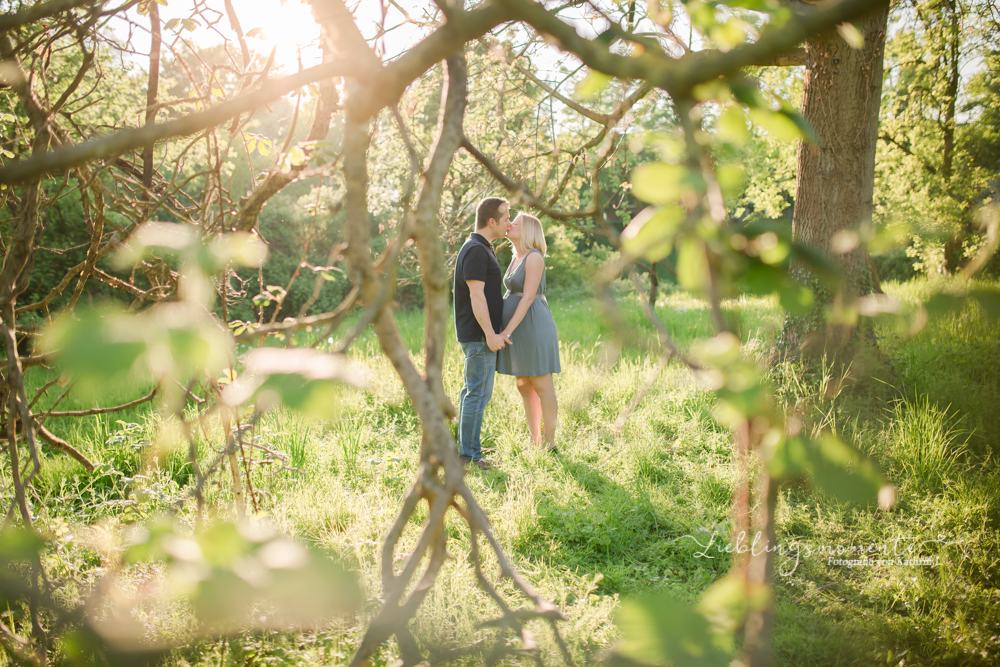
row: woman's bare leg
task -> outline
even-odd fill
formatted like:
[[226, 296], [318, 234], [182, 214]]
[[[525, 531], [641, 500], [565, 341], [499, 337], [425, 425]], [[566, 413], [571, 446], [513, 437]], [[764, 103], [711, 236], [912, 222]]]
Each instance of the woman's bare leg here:
[[516, 378], [517, 387], [522, 397], [532, 443], [536, 445], [540, 444], [540, 440], [541, 424], [543, 412], [539, 397], [535, 390], [532, 382], [533, 378], [521, 376]]
[[544, 424], [544, 437], [548, 448], [555, 448], [555, 436], [557, 425], [557, 419], [558, 407], [552, 374], [530, 378], [531, 384], [540, 403], [541, 413]]

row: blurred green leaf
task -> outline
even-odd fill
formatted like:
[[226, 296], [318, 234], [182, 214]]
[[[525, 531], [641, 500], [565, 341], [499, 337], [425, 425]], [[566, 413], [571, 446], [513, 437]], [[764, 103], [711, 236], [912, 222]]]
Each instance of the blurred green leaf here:
[[715, 367], [723, 368], [736, 363], [742, 358], [741, 343], [736, 335], [727, 331], [723, 331], [711, 338], [696, 342], [692, 347], [692, 352], [696, 357], [705, 361]]
[[643, 135], [643, 142], [654, 149], [662, 162], [673, 164], [680, 162], [683, 158], [686, 150], [683, 138], [675, 133], [661, 132], [650, 132]]
[[749, 135], [747, 124], [746, 115], [743, 109], [736, 105], [731, 105], [720, 115], [716, 124], [717, 135], [722, 141], [738, 145], [742, 145], [747, 139]]
[[[766, 586], [750, 584], [746, 578], [735, 574], [730, 574], [717, 580], [705, 591], [697, 605], [697, 609], [709, 622], [717, 638], [731, 637], [732, 637], [745, 620], [749, 611], [763, 609], [769, 602], [769, 593]], [[724, 647], [731, 653], [734, 647], [731, 642]], [[715, 644], [722, 646], [717, 639]]]
[[713, 5], [705, 3], [700, 0], [689, 0], [684, 6], [685, 10], [688, 14], [693, 24], [698, 27], [703, 34], [706, 33], [708, 28], [718, 24], [715, 13], [715, 9]]
[[82, 309], [75, 314], [66, 313], [57, 318], [43, 334], [40, 346], [43, 352], [56, 354], [61, 364], [85, 383], [99, 386], [108, 380], [117, 379], [135, 367], [137, 362], [147, 349], [145, 341], [135, 336], [135, 330], [127, 328], [127, 323], [122, 321], [122, 311], [110, 309]]
[[742, 165], [738, 164], [728, 164], [717, 167], [716, 177], [723, 195], [726, 200], [733, 200], [742, 193], [744, 185], [744, 169]]
[[779, 300], [783, 309], [794, 315], [803, 315], [810, 312], [814, 306], [815, 300], [814, 294], [807, 288], [788, 279], [778, 285]]
[[147, 524], [131, 527], [132, 536], [125, 554], [125, 562], [162, 561], [167, 565], [167, 575], [174, 593], [189, 597], [202, 632], [210, 634], [262, 627], [312, 627], [334, 616], [356, 612], [360, 603], [360, 592], [355, 578], [341, 565], [324, 554], [278, 534], [266, 525], [256, 524], [241, 527], [229, 522], [215, 523], [199, 534], [192, 534], [170, 518], [157, 518]]
[[594, 70], [590, 70], [585, 78], [576, 89], [576, 94], [578, 98], [585, 99], [595, 96], [604, 90], [610, 83], [613, 79], [613, 77], [602, 72]]
[[116, 308], [83, 309], [74, 314], [63, 314], [43, 334], [41, 348], [56, 357], [60, 366], [73, 375], [85, 391], [96, 393], [111, 390], [115, 382], [130, 377], [144, 382], [155, 381], [167, 375], [182, 383], [197, 375], [208, 373], [214, 375], [231, 362], [233, 342], [229, 334], [213, 316], [198, 306], [184, 302], [160, 303], [145, 312], [133, 315]]
[[0, 532], [0, 572], [4, 566], [16, 562], [33, 561], [45, 546], [46, 540], [40, 535], [31, 530], [19, 527], [11, 526]]
[[638, 198], [649, 203], [664, 205], [676, 203], [686, 189], [685, 185], [690, 185], [689, 170], [683, 166], [657, 162], [642, 165], [635, 169], [631, 174], [632, 193]]
[[719, 46], [719, 51], [726, 52], [746, 42], [747, 34], [746, 30], [747, 24], [741, 20], [736, 18], [731, 18], [724, 23], [713, 27], [709, 29], [709, 35], [714, 42]]
[[860, 30], [852, 23], [845, 22], [837, 25], [837, 31], [840, 35], [850, 47], [856, 50], [862, 49], [864, 45], [864, 37]]
[[705, 249], [703, 241], [697, 237], [687, 236], [678, 244], [677, 276], [681, 285], [692, 291], [700, 291], [704, 288], [708, 275], [709, 268], [705, 254]]
[[267, 259], [267, 245], [253, 233], [241, 232], [219, 235], [206, 243], [196, 228], [186, 224], [158, 222], [147, 222], [140, 226], [115, 257], [116, 264], [123, 268], [131, 266], [153, 253], [175, 258], [179, 261], [181, 270], [189, 275], [193, 267], [207, 274], [219, 273], [228, 263], [236, 262], [244, 266], [258, 267]]
[[778, 141], [797, 141], [804, 136], [800, 126], [789, 115], [764, 108], [758, 107], [749, 109], [750, 119], [757, 125], [766, 131]]
[[786, 438], [777, 444], [770, 453], [767, 463], [770, 474], [776, 478], [787, 478], [803, 476], [809, 476], [818, 489], [841, 502], [861, 506], [873, 505], [879, 502], [879, 495], [886, 482], [873, 460], [867, 457], [832, 433], [826, 433], [815, 439], [796, 436]]
[[807, 266], [811, 274], [817, 278], [825, 287], [834, 290], [842, 283], [844, 277], [839, 266], [827, 254], [807, 245], [792, 243], [790, 247], [793, 256]]
[[714, 79], [694, 86], [692, 92], [695, 98], [700, 101], [704, 101], [713, 100], [719, 102], [726, 102], [732, 100], [732, 92], [726, 81], [722, 79]]
[[622, 602], [616, 615], [616, 624], [622, 636], [617, 652], [623, 656], [650, 665], [672, 665], [678, 667], [727, 667], [733, 657], [718, 646], [718, 638], [714, 635], [706, 618], [692, 605], [665, 597], [648, 597], [627, 599]]
[[237, 406], [256, 396], [259, 409], [266, 410], [281, 402], [291, 408], [319, 416], [327, 416], [338, 409], [338, 396], [340, 382], [360, 387], [366, 386], [368, 381], [367, 370], [344, 355], [317, 352], [310, 349], [295, 349], [267, 347], [253, 350], [247, 354], [244, 373], [224, 389], [222, 398], [227, 405]]
[[809, 470], [807, 446], [806, 440], [798, 435], [779, 440], [773, 447], [764, 449], [768, 472], [774, 479], [789, 479], [805, 475]]
[[906, 223], [895, 223], [878, 227], [867, 243], [869, 251], [872, 255], [878, 255], [893, 249], [903, 247], [908, 244], [912, 236], [912, 231]]
[[648, 207], [639, 213], [623, 231], [620, 238], [624, 250], [631, 255], [640, 256], [652, 263], [666, 257], [672, 252], [674, 235], [684, 219], [684, 213], [678, 206], [668, 207]]
[[731, 7], [737, 7], [751, 10], [763, 13], [773, 13], [781, 9], [781, 5], [775, 0], [720, 0], [719, 4]]

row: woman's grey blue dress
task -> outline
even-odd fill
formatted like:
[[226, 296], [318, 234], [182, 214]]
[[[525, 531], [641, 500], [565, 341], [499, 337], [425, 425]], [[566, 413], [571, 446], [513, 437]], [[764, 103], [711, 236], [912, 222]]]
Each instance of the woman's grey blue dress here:
[[[497, 353], [497, 373], [516, 376], [539, 376], [561, 372], [557, 329], [551, 312], [543, 296], [546, 284], [544, 269], [536, 296], [521, 322], [510, 336], [512, 345], [507, 345]], [[506, 291], [502, 320], [504, 329], [513, 316], [522, 297], [518, 294], [524, 291], [526, 256], [512, 272], [509, 266], [503, 282]], [[530, 252], [541, 252], [533, 248]]]

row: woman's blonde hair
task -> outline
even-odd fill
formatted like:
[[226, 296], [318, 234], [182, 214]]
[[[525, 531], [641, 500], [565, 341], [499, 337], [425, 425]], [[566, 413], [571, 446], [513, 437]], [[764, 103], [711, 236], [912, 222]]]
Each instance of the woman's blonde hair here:
[[547, 246], [542, 225], [538, 218], [524, 213], [519, 213], [516, 219], [520, 220], [521, 229], [520, 230], [521, 242], [525, 248], [531, 248], [538, 249], [544, 256], [547, 251]]

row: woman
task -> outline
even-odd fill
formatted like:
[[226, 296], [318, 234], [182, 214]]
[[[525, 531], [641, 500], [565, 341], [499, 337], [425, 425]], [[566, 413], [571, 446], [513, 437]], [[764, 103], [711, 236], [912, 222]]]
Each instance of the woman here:
[[517, 387], [522, 397], [532, 441], [537, 447], [542, 445], [542, 423], [547, 451], [554, 451], [557, 420], [557, 405], [552, 374], [561, 371], [556, 326], [544, 295], [545, 287], [545, 267], [544, 256], [547, 249], [541, 224], [537, 218], [521, 213], [511, 223], [506, 236], [513, 246], [514, 256], [503, 281], [506, 290], [502, 322], [504, 327], [502, 334], [510, 338], [511, 343], [497, 353], [497, 373], [516, 376]]

